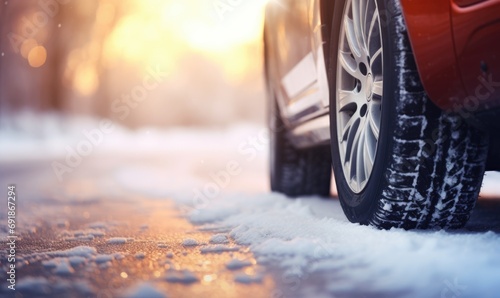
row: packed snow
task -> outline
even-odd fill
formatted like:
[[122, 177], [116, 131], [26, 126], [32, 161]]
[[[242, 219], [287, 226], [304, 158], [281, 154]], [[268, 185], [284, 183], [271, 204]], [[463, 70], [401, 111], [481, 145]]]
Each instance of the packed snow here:
[[[213, 200], [204, 208], [185, 215], [195, 223], [202, 223], [205, 230], [227, 231], [237, 244], [250, 247], [258, 262], [282, 269], [284, 276], [293, 276], [303, 283], [317, 275], [328, 281], [329, 294], [342, 296], [351, 293], [407, 293], [424, 297], [432, 297], [448, 289], [450, 285], [458, 285], [463, 296], [494, 297], [500, 290], [499, 282], [500, 270], [500, 240], [496, 232], [475, 233], [466, 231], [411, 231], [397, 230], [383, 231], [370, 227], [349, 223], [341, 213], [338, 201], [307, 198], [291, 200], [277, 194], [255, 195], [227, 195]], [[254, 282], [260, 279], [240, 276], [236, 279], [240, 282]], [[231, 208], [233, 212], [220, 212]], [[185, 203], [180, 199], [179, 204]]]

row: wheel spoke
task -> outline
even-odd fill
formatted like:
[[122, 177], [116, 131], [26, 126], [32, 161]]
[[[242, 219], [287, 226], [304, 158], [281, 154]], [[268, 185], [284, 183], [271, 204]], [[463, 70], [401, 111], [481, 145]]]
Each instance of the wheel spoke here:
[[372, 90], [373, 94], [378, 95], [380, 97], [382, 97], [383, 93], [383, 81], [379, 80], [381, 81], [375, 81], [372, 86]]
[[[369, 162], [368, 165], [373, 166], [373, 165], [375, 158], [375, 152], [377, 148], [376, 143], [378, 138], [375, 137], [367, 131], [365, 134], [365, 140], [366, 144], [365, 151], [365, 161]], [[366, 125], [371, 125], [368, 119], [367, 123], [369, 123]]]
[[[371, 29], [367, 28], [368, 13], [368, 10], [370, 6], [368, 1], [365, 2], [364, 15], [362, 27], [363, 29], [363, 37], [365, 41], [365, 48], [368, 48], [369, 39], [368, 38], [368, 34], [367, 34], [369, 31]], [[367, 29], [368, 29], [368, 31], [367, 33]]]
[[358, 71], [358, 67], [357, 69], [356, 61], [349, 55], [351, 54], [343, 51], [339, 51], [339, 58], [341, 65], [346, 72], [350, 75], [355, 78], [360, 79], [361, 74]]
[[352, 162], [353, 160], [354, 162], [354, 167], [352, 163], [351, 166], [351, 177], [355, 177], [358, 183], [360, 182], [359, 180], [361, 172], [360, 169], [362, 169], [362, 155], [363, 147], [362, 140], [363, 130], [364, 132], [363, 125], [365, 123], [360, 123], [360, 124], [354, 135], [350, 152], [348, 150]]
[[372, 113], [369, 113], [368, 116], [368, 120], [370, 128], [376, 140], [380, 139], [379, 138], [380, 130], [379, 126], [376, 121], [372, 115]]
[[[372, 156], [371, 150], [369, 150], [368, 144], [365, 145], [364, 156], [364, 169], [365, 178], [369, 178], [371, 173], [372, 167], [373, 169], [374, 159], [373, 161], [374, 156]], [[368, 143], [368, 141], [369, 140], [365, 139], [365, 142]], [[368, 135], [369, 134], [365, 134], [366, 138]]]
[[346, 159], [352, 162], [352, 159], [351, 159], [355, 143], [356, 137], [359, 131], [360, 123], [360, 122], [359, 118], [355, 118], [352, 125], [349, 130], [350, 131], [346, 131], [346, 137], [347, 135], [346, 142], [346, 151], [345, 156], [346, 154]]
[[346, 123], [342, 132], [342, 138], [341, 142], [347, 141], [346, 147], [347, 146], [349, 146], [349, 137], [351, 134], [354, 126], [357, 121], [359, 121], [359, 117], [351, 117], [347, 123]]
[[361, 57], [361, 51], [359, 42], [355, 31], [356, 31], [355, 26], [352, 20], [347, 17], [345, 17], [345, 25], [344, 23], [345, 29], [346, 38], [348, 42], [348, 44], [350, 49], [353, 54], [354, 55], [359, 58]]
[[365, 169], [364, 170], [365, 165], [364, 158], [365, 145], [364, 133], [364, 129], [360, 129], [360, 137], [358, 142], [357, 151], [357, 175], [356, 173], [358, 185], [361, 185], [366, 176]]
[[345, 109], [350, 107], [357, 102], [356, 94], [352, 91], [340, 91], [338, 101], [339, 99], [339, 111], [343, 112]]
[[374, 65], [376, 60], [383, 57], [381, 57], [382, 51], [382, 47], [380, 48], [376, 51], [372, 57], [371, 61], [372, 65]]
[[368, 182], [372, 173], [376, 158], [381, 126], [381, 107], [383, 100], [383, 47], [380, 34], [380, 18], [376, 2], [372, 0], [348, 0], [343, 18], [339, 48], [337, 72], [337, 98], [336, 102], [338, 143], [344, 175], [352, 191], [358, 193], [362, 191]]
[[362, 28], [361, 30], [362, 25], [361, 23], [362, 19], [360, 15], [361, 14], [360, 1], [356, 0], [352, 0], [352, 12], [355, 37], [357, 41], [357, 44], [360, 45], [359, 49], [361, 50], [361, 47], [362, 43], [363, 43], [362, 36]]
[[[368, 42], [367, 40], [368, 49], [370, 49], [371, 41], [373, 36], [373, 32], [375, 28], [375, 24], [377, 23], [379, 18], [378, 11], [377, 11], [373, 14], [368, 33], [368, 38], [367, 36]], [[380, 35], [380, 32], [379, 33]]]

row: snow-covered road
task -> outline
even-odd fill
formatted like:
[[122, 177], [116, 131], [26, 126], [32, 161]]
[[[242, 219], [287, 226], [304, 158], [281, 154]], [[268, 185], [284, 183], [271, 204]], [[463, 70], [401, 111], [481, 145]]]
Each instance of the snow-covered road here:
[[[469, 224], [461, 231], [383, 231], [347, 222], [336, 199], [304, 198], [293, 200], [267, 191], [266, 144], [264, 129], [249, 125], [241, 125], [221, 131], [175, 130], [166, 132], [145, 130], [132, 133], [118, 128], [111, 132], [95, 133], [96, 123], [88, 122], [86, 132], [82, 134], [80, 122], [73, 128], [69, 124], [64, 132], [53, 132], [56, 124], [45, 121], [35, 134], [23, 134], [23, 128], [0, 131], [0, 181], [5, 193], [8, 184], [16, 184], [17, 196], [16, 288], [17, 297], [234, 297], [238, 296], [267, 297], [500, 297], [500, 213], [499, 174], [489, 173], [479, 203]], [[9, 297], [15, 293], [7, 288], [8, 257], [1, 254], [1, 296]], [[5, 242], [7, 235], [7, 211], [3, 203], [0, 215], [0, 235]], [[86, 140], [92, 144], [88, 154], [78, 154], [78, 150]], [[73, 151], [78, 155], [68, 159], [68, 152]]]

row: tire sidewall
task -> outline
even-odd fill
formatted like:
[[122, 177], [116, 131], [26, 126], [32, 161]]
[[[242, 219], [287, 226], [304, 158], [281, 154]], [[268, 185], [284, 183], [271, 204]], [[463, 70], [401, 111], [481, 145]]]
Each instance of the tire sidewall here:
[[336, 1], [333, 22], [332, 39], [331, 55], [329, 71], [330, 99], [330, 111], [333, 169], [335, 177], [339, 199], [346, 215], [350, 221], [368, 225], [387, 184], [387, 170], [392, 157], [394, 130], [390, 128], [396, 125], [396, 107], [398, 69], [395, 64], [394, 51], [393, 49], [396, 45], [392, 38], [394, 34], [391, 30], [392, 13], [387, 7], [385, 0], [376, 0], [379, 10], [382, 34], [384, 78], [380, 134], [372, 173], [364, 190], [358, 194], [352, 191], [345, 178], [338, 145], [336, 101], [337, 91], [337, 65], [338, 49], [340, 34], [340, 25], [343, 20], [344, 11], [347, 1]]

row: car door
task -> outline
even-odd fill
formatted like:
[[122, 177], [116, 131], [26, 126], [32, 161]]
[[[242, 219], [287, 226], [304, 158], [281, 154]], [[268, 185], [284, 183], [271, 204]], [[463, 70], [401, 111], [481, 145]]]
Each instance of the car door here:
[[319, 6], [319, 0], [287, 0], [289, 1], [270, 2], [266, 15], [266, 46], [270, 61], [268, 66], [272, 73], [273, 85], [284, 122], [291, 126], [296, 125], [319, 114], [325, 113], [329, 100], [323, 49], [323, 40], [321, 34], [321, 20]]

